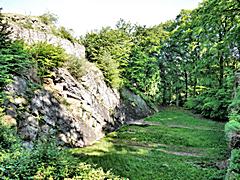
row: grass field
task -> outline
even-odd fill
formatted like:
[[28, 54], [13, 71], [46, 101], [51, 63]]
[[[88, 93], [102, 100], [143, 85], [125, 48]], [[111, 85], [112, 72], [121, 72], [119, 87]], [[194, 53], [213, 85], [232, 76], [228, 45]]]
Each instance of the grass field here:
[[116, 175], [135, 180], [191, 180], [223, 179], [226, 172], [224, 168], [225, 161], [227, 158], [227, 147], [224, 135], [224, 124], [200, 118], [193, 115], [187, 111], [171, 108], [173, 109], [167, 109], [151, 117], [145, 119], [146, 125], [126, 125], [116, 132], [111, 133], [100, 141], [91, 146], [83, 148], [71, 150], [71, 153], [82, 161], [91, 164], [95, 164], [99, 167], [101, 167], [106, 171], [110, 170]]

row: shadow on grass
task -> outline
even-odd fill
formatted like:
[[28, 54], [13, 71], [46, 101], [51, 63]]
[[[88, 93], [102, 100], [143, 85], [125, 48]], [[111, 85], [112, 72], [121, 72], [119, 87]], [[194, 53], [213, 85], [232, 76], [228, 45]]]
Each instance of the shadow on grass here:
[[[157, 179], [161, 180], [164, 179], [168, 180], [175, 179], [210, 179], [210, 177], [221, 177], [222, 171], [213, 166], [205, 167], [210, 163], [208, 159], [196, 157], [185, 157], [168, 154], [158, 151], [154, 148], [134, 147], [130, 147], [126, 145], [117, 145], [113, 143], [109, 140], [106, 142], [98, 143], [92, 146], [81, 149], [76, 149], [72, 151], [74, 157], [79, 159], [79, 161], [87, 163], [97, 167], [101, 167], [105, 171], [111, 170], [114, 174], [123, 177], [135, 180], [139, 180]], [[206, 164], [206, 166], [201, 166], [198, 164]], [[108, 148], [104, 147], [104, 143]]]

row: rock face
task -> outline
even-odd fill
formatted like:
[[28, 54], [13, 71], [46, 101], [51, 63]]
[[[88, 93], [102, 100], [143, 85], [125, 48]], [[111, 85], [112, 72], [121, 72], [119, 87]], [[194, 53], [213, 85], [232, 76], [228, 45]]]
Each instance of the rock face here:
[[141, 119], [150, 115], [154, 112], [141, 97], [135, 94], [129, 90], [128, 89], [124, 89], [121, 91], [122, 101], [122, 111], [126, 113], [127, 115], [127, 120], [129, 121], [134, 120]]
[[45, 41], [53, 45], [60, 46], [69, 54], [73, 55], [77, 57], [81, 57], [84, 58], [85, 56], [85, 47], [77, 43], [73, 43], [67, 39], [64, 39], [57, 36], [53, 34], [51, 27], [41, 22], [39, 18], [35, 17], [29, 17], [21, 15], [9, 14], [5, 14], [6, 18], [7, 18], [12, 29], [11, 39], [24, 39], [25, 42], [31, 44], [43, 41]]
[[33, 90], [28, 85], [30, 82], [19, 77], [15, 77], [14, 83], [6, 87], [6, 91], [12, 92], [11, 97], [14, 97], [5, 103], [6, 107], [8, 107], [6, 113], [10, 116], [17, 119], [18, 132], [25, 141], [30, 143], [40, 137], [56, 135], [62, 144], [76, 147], [80, 147], [88, 145], [103, 137], [107, 132], [112, 131], [124, 123], [125, 117], [118, 109], [120, 105], [120, 97], [117, 91], [115, 91], [106, 86], [103, 75], [99, 69], [92, 65], [87, 74], [83, 76], [79, 82], [74, 79], [66, 69], [61, 68], [55, 70], [55, 73], [52, 78], [45, 79], [45, 84], [43, 89], [34, 90], [33, 94], [28, 93]]

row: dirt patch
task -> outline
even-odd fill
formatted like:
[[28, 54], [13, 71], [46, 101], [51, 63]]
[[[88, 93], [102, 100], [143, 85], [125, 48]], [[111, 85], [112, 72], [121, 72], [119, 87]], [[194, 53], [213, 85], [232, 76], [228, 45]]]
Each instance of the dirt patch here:
[[140, 120], [129, 121], [125, 123], [128, 125], [132, 125], [143, 126], [156, 126], [163, 125], [161, 123], [157, 122], [144, 121], [144, 119], [140, 119]]
[[184, 152], [170, 151], [163, 149], [156, 149], [156, 150], [169, 154], [180, 156], [184, 156], [197, 157], [203, 157], [204, 155], [199, 153], [191, 152]]
[[[140, 120], [129, 121], [125, 123], [128, 125], [133, 125], [145, 127], [146, 126], [158, 126], [163, 125], [162, 123], [158, 122], [145, 121], [144, 119], [140, 119]], [[225, 131], [223, 130], [213, 129], [202, 127], [192, 127], [181, 125], [164, 125], [170, 128], [180, 128], [194, 130], [212, 131]]]
[[173, 128], [180, 128], [193, 130], [197, 130], [212, 131], [222, 131], [224, 130], [219, 130], [207, 128], [201, 127], [192, 127], [180, 125], [168, 125], [168, 127]]

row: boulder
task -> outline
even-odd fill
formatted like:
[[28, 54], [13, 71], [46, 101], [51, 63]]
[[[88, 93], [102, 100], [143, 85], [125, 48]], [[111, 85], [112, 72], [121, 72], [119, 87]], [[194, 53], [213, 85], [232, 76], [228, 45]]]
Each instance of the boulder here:
[[150, 115], [154, 112], [140, 96], [135, 94], [129, 90], [128, 89], [124, 89], [121, 91], [122, 99], [122, 107], [121, 105], [122, 110], [120, 111], [124, 111], [127, 116], [127, 120], [129, 121], [134, 120], [141, 119]]

